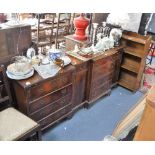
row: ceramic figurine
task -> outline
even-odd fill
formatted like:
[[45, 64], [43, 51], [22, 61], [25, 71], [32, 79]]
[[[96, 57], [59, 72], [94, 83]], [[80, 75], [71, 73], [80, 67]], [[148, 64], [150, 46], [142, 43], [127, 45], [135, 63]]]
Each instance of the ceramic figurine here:
[[77, 44], [76, 44], [74, 48], [73, 52], [76, 53], [79, 51], [79, 48]]
[[29, 59], [33, 59], [31, 58], [36, 55], [36, 52], [34, 48], [32, 47], [30, 47], [27, 51], [26, 55]]
[[116, 46], [119, 46], [120, 44], [120, 39], [122, 35], [122, 30], [117, 28], [113, 28], [110, 33], [110, 38], [113, 38], [114, 42], [115, 47]]

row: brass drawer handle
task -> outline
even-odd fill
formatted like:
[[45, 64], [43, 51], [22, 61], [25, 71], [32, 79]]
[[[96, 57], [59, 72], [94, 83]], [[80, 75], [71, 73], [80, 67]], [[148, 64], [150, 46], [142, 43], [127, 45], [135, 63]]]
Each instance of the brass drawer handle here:
[[65, 89], [61, 90], [62, 95], [63, 94], [66, 94], [67, 93], [67, 89]]
[[42, 118], [43, 112], [42, 110], [40, 113], [39, 111], [39, 116], [41, 116]]
[[113, 62], [111, 65], [112, 70], [113, 69], [114, 69], [115, 66]]
[[44, 105], [43, 101], [42, 103], [41, 101], [40, 105]]
[[61, 100], [60, 103], [63, 104], [65, 103], [65, 100]]
[[[68, 81], [67, 80], [67, 77], [63, 77], [62, 80], [64, 82]], [[69, 78], [69, 77], [68, 76], [68, 78]]]
[[38, 89], [39, 94], [40, 93], [43, 93], [45, 91], [43, 90], [45, 89], [42, 88]]

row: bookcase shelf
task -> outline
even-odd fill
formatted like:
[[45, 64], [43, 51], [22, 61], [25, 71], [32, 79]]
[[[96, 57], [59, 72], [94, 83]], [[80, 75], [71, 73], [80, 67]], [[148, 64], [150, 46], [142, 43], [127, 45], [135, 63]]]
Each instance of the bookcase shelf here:
[[128, 46], [124, 48], [124, 52], [128, 54], [139, 58], [143, 58], [143, 55], [141, 53], [142, 50], [136, 49], [137, 48], [128, 47]]
[[138, 71], [136, 69], [125, 64], [122, 64], [121, 67], [122, 68], [131, 72], [134, 72], [132, 73], [138, 74]]
[[145, 65], [146, 59], [151, 41], [151, 36], [143, 36], [137, 33], [133, 32], [125, 31], [122, 36], [121, 43], [124, 47], [125, 45], [122, 61], [119, 80], [119, 85], [123, 86], [124, 87], [133, 91], [137, 91], [140, 86], [141, 81]]

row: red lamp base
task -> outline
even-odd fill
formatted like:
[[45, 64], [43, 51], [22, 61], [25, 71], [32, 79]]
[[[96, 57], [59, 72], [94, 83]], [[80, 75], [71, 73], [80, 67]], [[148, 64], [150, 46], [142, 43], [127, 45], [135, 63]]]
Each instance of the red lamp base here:
[[74, 20], [74, 24], [75, 28], [76, 28], [74, 36], [73, 34], [74, 39], [75, 39], [83, 41], [83, 40], [87, 40], [87, 36], [85, 35], [85, 31], [87, 27], [89, 24], [89, 19], [85, 18], [83, 13], [82, 15], [81, 13], [80, 17], [75, 18]]
[[75, 34], [73, 35], [74, 39], [80, 40], [84, 41], [82, 40], [87, 40], [87, 36], [84, 36]]

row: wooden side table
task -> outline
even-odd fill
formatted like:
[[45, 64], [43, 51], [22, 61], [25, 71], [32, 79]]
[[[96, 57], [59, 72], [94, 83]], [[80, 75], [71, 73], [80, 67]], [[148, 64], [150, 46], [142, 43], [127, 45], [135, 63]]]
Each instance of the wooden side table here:
[[65, 35], [66, 45], [66, 50], [69, 51], [73, 50], [76, 44], [80, 47], [84, 47], [88, 46], [90, 42], [89, 39], [89, 37], [87, 40], [83, 41], [78, 40], [74, 39], [73, 35], [67, 35], [66, 37]]

